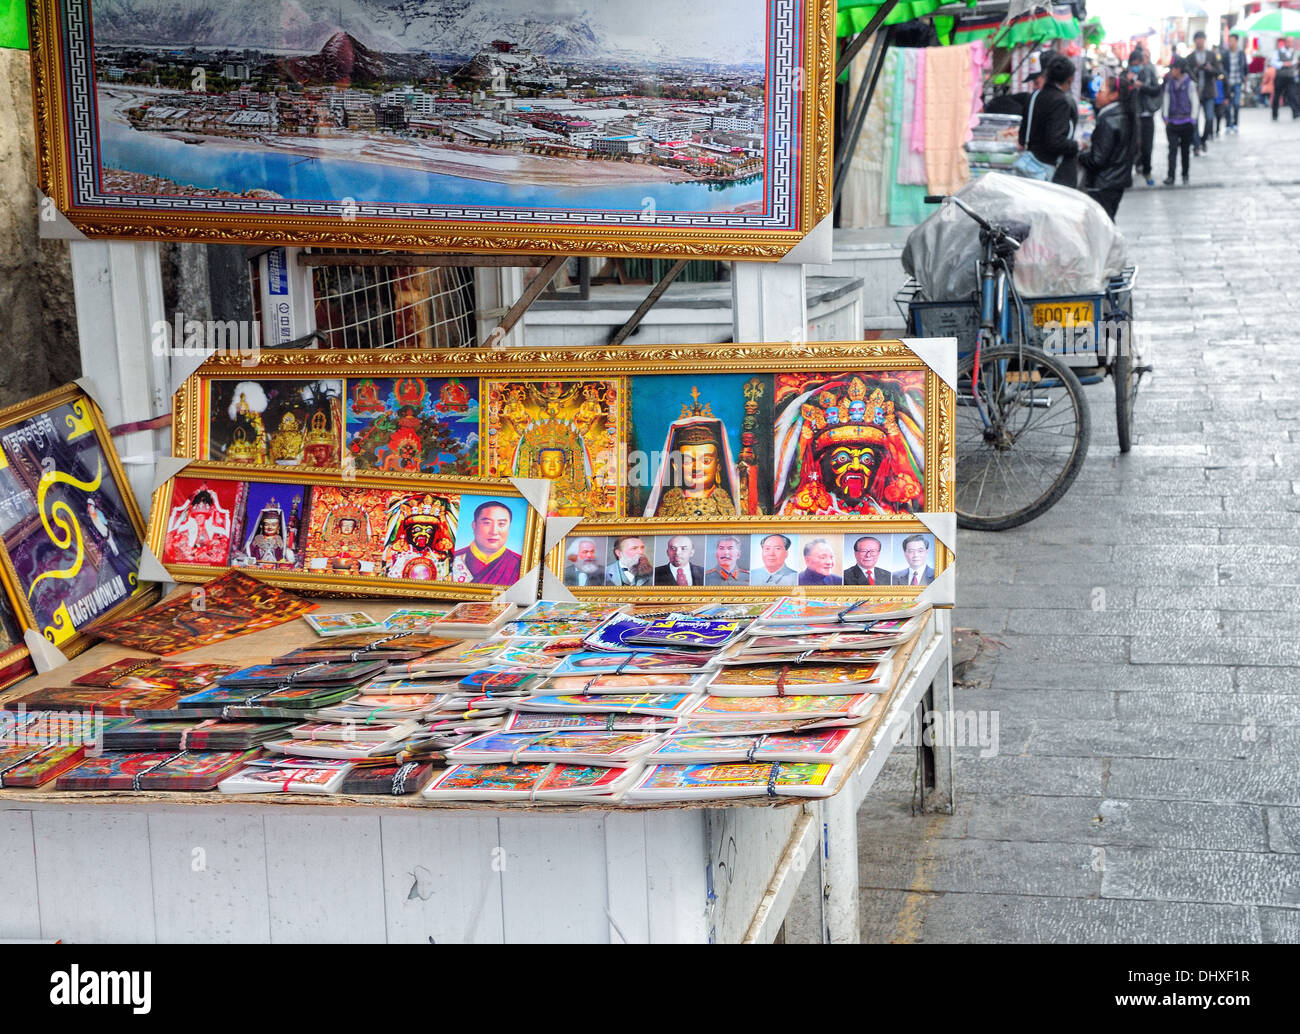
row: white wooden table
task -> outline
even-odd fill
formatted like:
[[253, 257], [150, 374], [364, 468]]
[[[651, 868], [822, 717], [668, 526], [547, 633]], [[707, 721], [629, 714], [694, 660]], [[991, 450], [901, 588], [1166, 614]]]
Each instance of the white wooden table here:
[[[824, 939], [844, 943], [858, 938], [857, 808], [919, 707], [951, 708], [950, 612], [936, 610], [926, 638], [917, 646], [844, 787], [825, 800], [634, 806], [530, 806], [424, 802], [408, 798], [233, 797], [217, 794], [84, 794], [0, 790], [0, 871], [8, 874], [8, 893], [0, 897], [0, 939], [57, 938], [72, 942], [558, 942], [603, 943], [771, 941], [776, 935], [807, 867], [819, 867]], [[952, 805], [951, 753], [935, 747], [930, 805]], [[265, 652], [254, 643], [275, 630], [236, 640], [251, 654]], [[77, 670], [105, 663], [91, 652], [71, 662]]]

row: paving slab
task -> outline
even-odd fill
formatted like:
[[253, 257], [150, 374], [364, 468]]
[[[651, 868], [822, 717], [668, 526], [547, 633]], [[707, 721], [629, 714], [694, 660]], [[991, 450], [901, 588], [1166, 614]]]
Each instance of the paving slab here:
[[[1000, 533], [959, 532], [958, 625], [982, 631], [986, 648], [963, 672], [972, 685], [956, 690], [955, 709], [998, 720], [998, 754], [984, 757], [978, 744], [957, 747], [958, 811], [955, 816], [915, 814], [916, 750], [897, 747], [860, 816], [863, 939], [883, 942], [1300, 943], [1300, 500], [1300, 391], [1291, 367], [1300, 357], [1300, 279], [1286, 277], [1296, 253], [1275, 231], [1300, 212], [1300, 182], [1286, 170], [1300, 164], [1300, 122], [1270, 123], [1266, 112], [1246, 109], [1240, 135], [1223, 139], [1194, 164], [1192, 188], [1133, 188], [1123, 200], [1117, 221], [1141, 270], [1135, 296], [1139, 346], [1155, 372], [1143, 378], [1135, 415], [1135, 449], [1118, 453], [1111, 383], [1085, 388], [1094, 424], [1089, 453], [1075, 485], [1052, 510], [1028, 525]], [[789, 930], [807, 934], [810, 897], [803, 892]], [[1163, 165], [1165, 144], [1159, 139], [1154, 160]]]

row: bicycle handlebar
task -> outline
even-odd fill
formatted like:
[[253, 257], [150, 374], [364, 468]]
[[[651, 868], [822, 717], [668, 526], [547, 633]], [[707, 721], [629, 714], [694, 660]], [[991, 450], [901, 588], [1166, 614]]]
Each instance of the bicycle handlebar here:
[[940, 203], [951, 201], [981, 226], [986, 231], [1012, 243], [1017, 250], [1020, 246], [1021, 242], [1006, 232], [1002, 227], [991, 224], [976, 212], [960, 198], [954, 195], [926, 195], [924, 199], [926, 204]]

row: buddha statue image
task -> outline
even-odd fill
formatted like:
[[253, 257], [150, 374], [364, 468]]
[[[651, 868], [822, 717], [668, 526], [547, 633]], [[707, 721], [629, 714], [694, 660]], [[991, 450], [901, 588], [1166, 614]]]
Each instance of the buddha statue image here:
[[660, 463], [644, 515], [662, 517], [711, 517], [734, 516], [740, 512], [739, 483], [725, 427], [721, 419], [714, 416], [709, 404], [700, 402], [698, 389], [692, 388], [692, 403], [683, 405], [681, 417], [669, 426]]
[[283, 465], [296, 465], [302, 460], [304, 444], [304, 435], [298, 420], [291, 411], [287, 411], [282, 418], [279, 428], [271, 435], [269, 458], [272, 463]]

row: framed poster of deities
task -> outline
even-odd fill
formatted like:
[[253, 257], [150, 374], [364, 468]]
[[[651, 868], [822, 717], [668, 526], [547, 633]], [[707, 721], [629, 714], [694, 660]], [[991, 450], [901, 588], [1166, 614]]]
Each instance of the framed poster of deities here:
[[158, 487], [154, 493], [148, 538], [150, 548], [177, 582], [207, 581], [225, 569], [238, 568], [276, 586], [310, 593], [468, 599], [490, 599], [536, 569], [542, 560], [543, 517], [509, 480], [452, 478], [408, 473], [400, 477], [224, 463], [194, 463]]
[[835, 0], [465, 0], [449, 3], [364, 0], [32, 0], [31, 34], [41, 185], [59, 209], [87, 236], [452, 250], [473, 253], [508, 251], [774, 259], [786, 253], [830, 212]]
[[157, 589], [141, 585], [138, 578], [144, 523], [97, 405], [78, 385], [71, 384], [0, 412], [0, 569], [19, 624], [36, 630], [70, 657], [91, 644], [82, 630], [101, 618], [126, 616], [157, 601]]
[[173, 451], [183, 458], [257, 464], [272, 456], [283, 471], [326, 470], [319, 457], [341, 456], [344, 468], [368, 476], [458, 474], [549, 479], [549, 517], [582, 517], [586, 531], [594, 524], [626, 525], [630, 521], [782, 522], [813, 527], [828, 519], [915, 520], [920, 513], [952, 513], [954, 393], [950, 375], [902, 341], [762, 345], [665, 345], [613, 349], [267, 352], [253, 368], [230, 356], [209, 359], [174, 398]]

